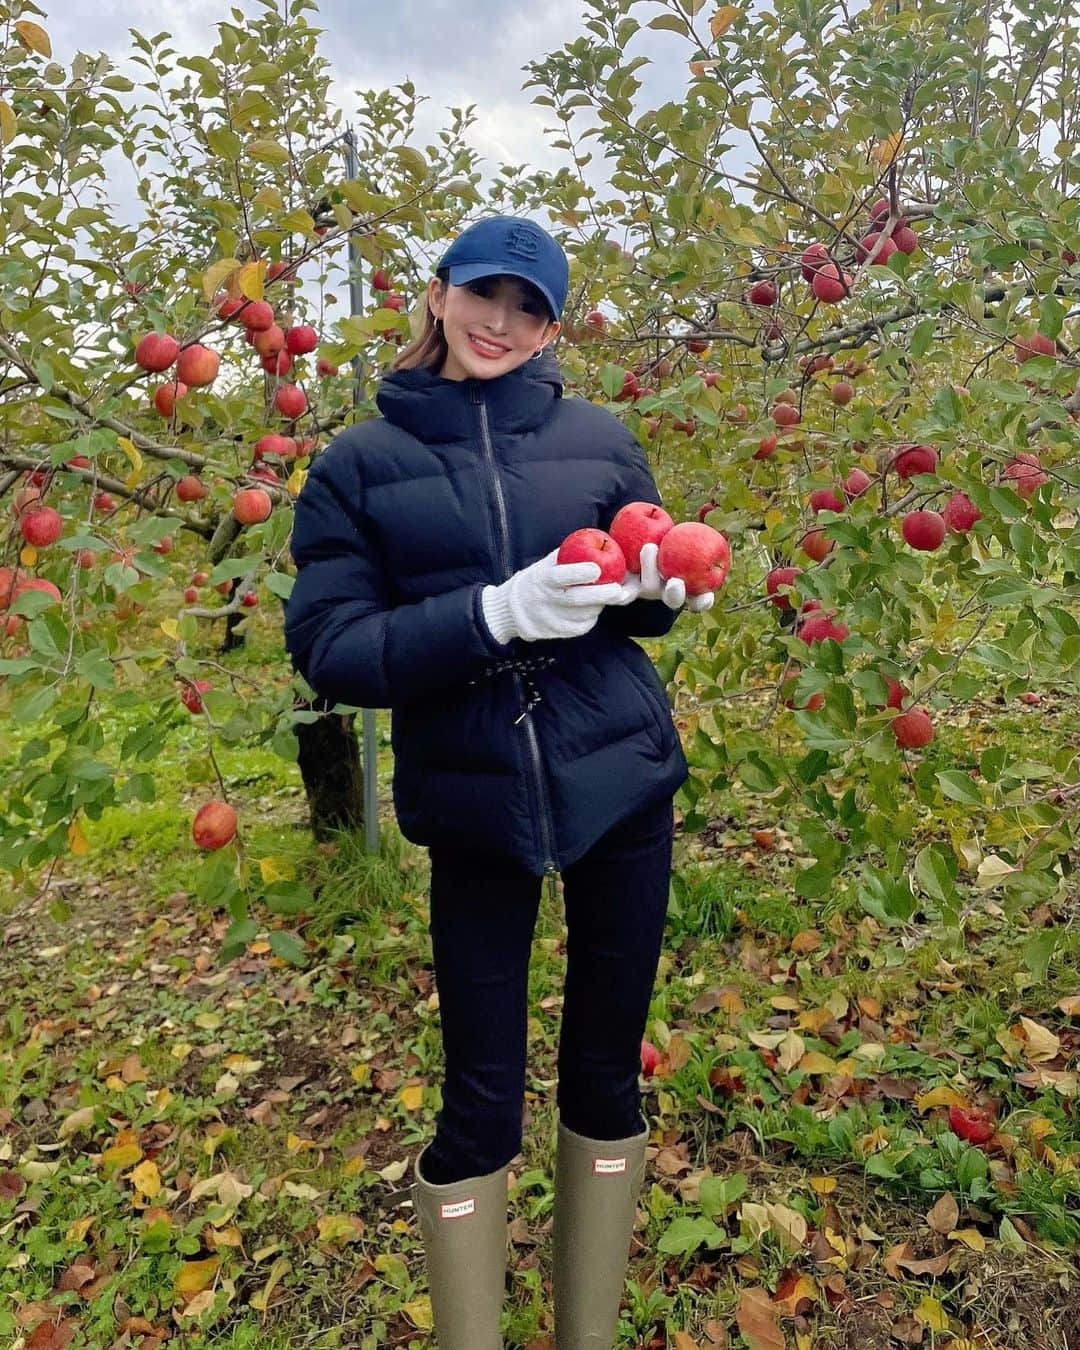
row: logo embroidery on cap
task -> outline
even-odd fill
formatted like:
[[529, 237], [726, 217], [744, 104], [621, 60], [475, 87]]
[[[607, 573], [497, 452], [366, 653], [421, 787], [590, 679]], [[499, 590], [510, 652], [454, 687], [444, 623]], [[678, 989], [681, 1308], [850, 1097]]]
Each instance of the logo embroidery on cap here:
[[526, 225], [515, 225], [508, 229], [505, 242], [507, 251], [525, 259], [534, 259], [539, 253], [541, 237], [537, 231]]
[[473, 1214], [475, 1210], [475, 1199], [471, 1197], [462, 1201], [450, 1203], [443, 1203], [440, 1207], [440, 1218], [445, 1219], [453, 1219]]
[[624, 1173], [626, 1169], [626, 1157], [614, 1158], [594, 1158], [594, 1174], [611, 1174]]

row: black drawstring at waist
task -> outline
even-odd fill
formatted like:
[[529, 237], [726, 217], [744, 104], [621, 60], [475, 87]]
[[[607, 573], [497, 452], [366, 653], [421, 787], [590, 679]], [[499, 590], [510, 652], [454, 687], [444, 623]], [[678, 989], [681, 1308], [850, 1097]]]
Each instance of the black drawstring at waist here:
[[[518, 724], [524, 717], [541, 699], [540, 693], [529, 676], [528, 671], [547, 668], [554, 664], [556, 657], [550, 654], [545, 656], [525, 659], [520, 658], [508, 659], [490, 664], [482, 671], [480, 679], [510, 671], [513, 671], [521, 675], [529, 692], [529, 697], [520, 714], [514, 721], [514, 725]], [[467, 682], [472, 686], [479, 685], [479, 678]]]

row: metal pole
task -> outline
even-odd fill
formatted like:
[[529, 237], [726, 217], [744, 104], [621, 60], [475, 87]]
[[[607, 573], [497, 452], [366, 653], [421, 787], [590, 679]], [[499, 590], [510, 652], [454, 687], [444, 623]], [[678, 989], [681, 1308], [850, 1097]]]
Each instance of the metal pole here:
[[[377, 736], [375, 710], [364, 708], [362, 714], [363, 802], [366, 850], [370, 853], [379, 853], [379, 836], [377, 778]], [[354, 317], [363, 313], [362, 260], [354, 232], [348, 233], [350, 312]], [[346, 163], [348, 180], [355, 180], [358, 174], [357, 145], [353, 129], [349, 125], [343, 137], [346, 147]], [[352, 360], [353, 376], [353, 405], [355, 410], [361, 400], [362, 364], [358, 353]]]

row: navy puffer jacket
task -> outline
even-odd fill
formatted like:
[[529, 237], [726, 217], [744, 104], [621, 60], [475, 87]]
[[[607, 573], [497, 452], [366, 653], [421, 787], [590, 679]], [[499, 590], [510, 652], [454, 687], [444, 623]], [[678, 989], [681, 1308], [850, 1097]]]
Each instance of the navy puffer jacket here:
[[565, 398], [557, 360], [548, 352], [499, 378], [455, 381], [421, 368], [392, 371], [381, 380], [376, 397], [382, 415], [346, 428], [313, 463], [297, 499], [291, 547], [298, 573], [285, 610], [285, 640], [294, 665], [318, 695], [352, 707], [391, 708], [394, 807], [402, 834], [414, 843], [477, 849], [515, 861], [536, 876], [564, 870], [623, 817], [674, 795], [689, 773], [662, 681], [634, 637], [667, 633], [678, 613], [656, 599], [605, 607], [591, 632], [575, 638], [499, 644], [484, 624], [480, 592], [551, 552], [569, 532], [589, 525], [606, 529], [623, 503], [661, 500], [641, 446], [610, 411], [580, 397]]

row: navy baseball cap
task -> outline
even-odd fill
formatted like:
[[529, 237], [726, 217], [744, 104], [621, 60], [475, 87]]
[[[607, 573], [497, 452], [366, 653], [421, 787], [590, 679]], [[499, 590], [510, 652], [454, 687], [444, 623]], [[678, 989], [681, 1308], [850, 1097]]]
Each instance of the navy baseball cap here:
[[566, 299], [569, 282], [569, 265], [563, 249], [551, 235], [529, 219], [509, 216], [496, 216], [483, 219], [468, 227], [451, 244], [437, 264], [437, 271], [448, 267], [450, 284], [457, 286], [487, 275], [508, 274], [525, 279], [538, 288], [548, 302], [553, 318], [558, 319]]

